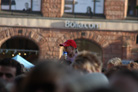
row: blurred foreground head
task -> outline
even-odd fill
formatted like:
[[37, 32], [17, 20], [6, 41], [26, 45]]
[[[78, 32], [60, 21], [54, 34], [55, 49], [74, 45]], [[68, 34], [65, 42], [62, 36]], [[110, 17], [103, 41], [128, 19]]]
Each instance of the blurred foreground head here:
[[72, 78], [69, 76], [71, 75], [73, 71], [72, 71], [67, 67], [63, 65], [58, 63], [51, 60], [43, 60], [45, 61], [41, 63], [32, 69], [32, 70], [26, 78], [23, 89], [23, 92], [64, 92], [62, 91], [62, 87], [64, 84], [64, 79], [68, 78]]
[[93, 73], [89, 74], [85, 74], [81, 76], [74, 78], [73, 77], [71, 81], [70, 79], [66, 85], [66, 90], [68, 90], [64, 92], [85, 92], [89, 91], [87, 92], [100, 88], [108, 88], [109, 86], [109, 82], [107, 78], [104, 74], [100, 73]]
[[123, 92], [118, 90], [117, 90], [113, 88], [98, 88], [98, 89], [87, 91], [88, 92]]
[[116, 88], [122, 92], [138, 92], [138, 71], [135, 71], [126, 69], [126, 70], [119, 71], [113, 74], [110, 78], [110, 82], [111, 86], [115, 87]]
[[114, 66], [105, 72], [105, 75], [109, 78], [115, 73], [119, 71], [120, 71], [128, 69], [128, 66], [124, 65], [119, 65], [121, 66]]
[[126, 65], [122, 65], [114, 66], [106, 71], [105, 73], [108, 78], [109, 78], [115, 73], [119, 71], [122, 71], [127, 69], [130, 70], [136, 70], [137, 72], [138, 68], [138, 63], [134, 62], [129, 63], [131, 64]]
[[102, 66], [102, 62], [96, 57], [98, 56], [96, 56], [90, 52], [86, 51], [83, 51], [79, 53], [75, 59], [75, 60], [72, 65], [73, 67], [74, 68], [83, 72], [89, 72], [87, 73], [97, 72], [101, 72]]
[[24, 80], [26, 77], [26, 75], [25, 74], [21, 74], [23, 75], [16, 76], [14, 82], [13, 81], [12, 91], [9, 92], [21, 92], [22, 87]]

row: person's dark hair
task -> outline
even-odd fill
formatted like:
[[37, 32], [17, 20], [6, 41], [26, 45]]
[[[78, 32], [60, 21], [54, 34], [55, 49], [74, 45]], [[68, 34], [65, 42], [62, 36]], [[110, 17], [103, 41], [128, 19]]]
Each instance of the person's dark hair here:
[[[58, 61], [56, 60], [40, 60], [37, 62], [41, 62], [41, 63], [35, 66], [29, 73], [26, 77], [25, 82], [24, 80], [23, 89], [22, 87], [23, 91], [21, 92], [33, 92], [39, 89], [41, 89], [45, 92], [55, 92], [56, 88], [57, 90], [57, 85], [56, 83], [57, 79], [62, 79], [62, 80], [67, 77], [69, 77], [70, 74], [72, 74], [72, 69], [71, 69], [65, 65], [58, 63]], [[73, 75], [75, 75], [74, 73]]]
[[115, 73], [115, 75], [120, 76], [127, 76], [133, 79], [138, 83], [138, 71], [134, 70], [125, 69], [127, 70], [122, 70]]
[[122, 65], [118, 66], [115, 66], [105, 72], [105, 75], [109, 78], [116, 72], [128, 69], [128, 66]]
[[0, 61], [0, 66], [6, 66], [15, 67], [16, 69], [16, 75], [18, 75], [22, 74], [23, 70], [22, 72], [22, 65], [13, 59], [9, 58], [4, 58], [4, 59]]
[[74, 69], [76, 69], [84, 72], [88, 72], [88, 69], [94, 72], [101, 72], [102, 66], [102, 61], [98, 59], [98, 57], [92, 53], [88, 51], [83, 51], [79, 53], [76, 57], [72, 65]]
[[25, 74], [21, 74], [23, 75], [16, 76], [14, 80], [14, 83], [13, 92], [21, 92], [22, 87], [24, 80], [26, 77], [26, 75]]
[[137, 63], [138, 63], [138, 60], [133, 61]]
[[116, 88], [99, 88], [99, 89], [87, 91], [88, 92], [119, 92], [121, 91], [114, 89]]

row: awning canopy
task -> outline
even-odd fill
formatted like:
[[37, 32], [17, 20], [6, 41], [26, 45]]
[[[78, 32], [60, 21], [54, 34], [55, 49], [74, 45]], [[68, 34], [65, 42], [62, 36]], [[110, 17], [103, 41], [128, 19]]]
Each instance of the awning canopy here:
[[19, 55], [16, 55], [16, 56], [11, 59], [13, 59], [20, 63], [21, 64], [23, 64], [25, 68], [29, 68], [34, 67], [34, 65], [28, 61], [24, 59], [24, 58]]

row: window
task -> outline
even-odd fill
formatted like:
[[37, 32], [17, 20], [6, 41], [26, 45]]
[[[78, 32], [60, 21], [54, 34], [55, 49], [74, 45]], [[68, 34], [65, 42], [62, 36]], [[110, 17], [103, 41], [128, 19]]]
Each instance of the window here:
[[96, 14], [100, 15], [99, 14], [103, 15], [104, 13], [104, 0], [65, 0], [65, 4], [64, 13], [80, 14], [88, 15], [92, 15], [91, 16]]
[[138, 8], [137, 10], [138, 4], [138, 0], [128, 0], [128, 8], [127, 15], [130, 16], [138, 16]]
[[41, 0], [2, 0], [1, 3], [1, 9], [4, 10], [20, 11], [33, 11], [40, 12], [41, 10]]
[[10, 4], [10, 0], [2, 0], [1, 3], [1, 9], [5, 10], [9, 10], [10, 9], [9, 2]]

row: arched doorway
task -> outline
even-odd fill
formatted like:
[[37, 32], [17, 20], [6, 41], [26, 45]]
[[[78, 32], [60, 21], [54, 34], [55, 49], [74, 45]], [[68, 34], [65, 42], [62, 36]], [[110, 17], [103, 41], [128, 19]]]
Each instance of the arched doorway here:
[[23, 37], [14, 37], [10, 39], [5, 42], [1, 45], [0, 53], [0, 57], [1, 59], [4, 58], [11, 58], [17, 55], [17, 54], [21, 56], [27, 60], [33, 63], [34, 63], [34, 61], [38, 59], [39, 53], [39, 47], [32, 41]]
[[93, 53], [98, 56], [99, 59], [102, 60], [102, 49], [99, 45], [94, 42], [90, 41], [92, 40], [82, 39], [76, 39], [75, 41], [77, 45], [77, 47], [79, 51], [83, 51], [84, 50], [89, 51]]

